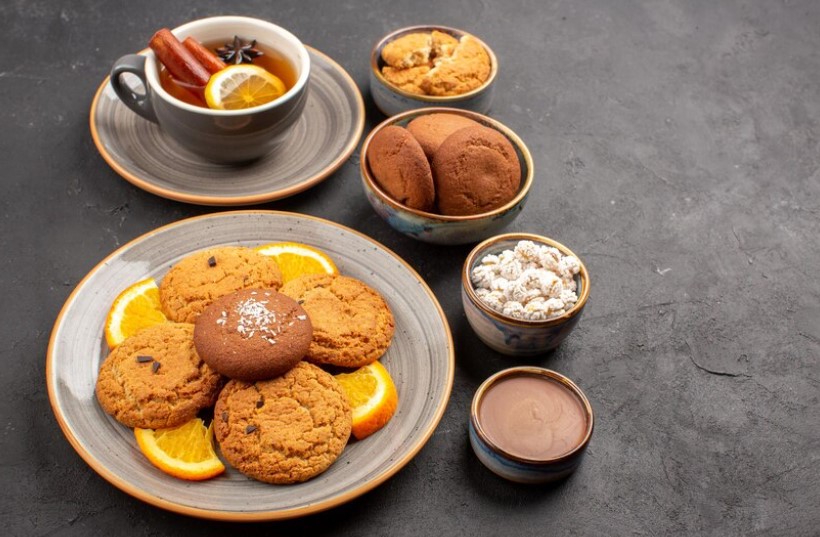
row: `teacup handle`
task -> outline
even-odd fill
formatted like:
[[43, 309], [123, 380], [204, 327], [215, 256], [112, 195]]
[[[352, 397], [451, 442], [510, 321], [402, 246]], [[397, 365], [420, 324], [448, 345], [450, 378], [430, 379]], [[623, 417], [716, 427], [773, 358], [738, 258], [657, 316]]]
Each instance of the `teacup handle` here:
[[[110, 83], [116, 94], [125, 105], [140, 116], [154, 123], [159, 123], [151, 104], [145, 72], [145, 57], [137, 54], [128, 54], [118, 59], [112, 67], [110, 75]], [[127, 84], [122, 81], [121, 76], [125, 73], [131, 73], [139, 78], [146, 90], [144, 94], [138, 94]]]

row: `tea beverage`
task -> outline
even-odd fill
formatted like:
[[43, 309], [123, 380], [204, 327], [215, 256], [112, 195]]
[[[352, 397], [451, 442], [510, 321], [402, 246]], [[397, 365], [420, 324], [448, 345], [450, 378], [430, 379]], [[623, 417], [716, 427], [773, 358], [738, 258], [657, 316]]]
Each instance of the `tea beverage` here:
[[[286, 91], [291, 89], [296, 83], [298, 77], [295, 67], [280, 53], [269, 47], [257, 43], [253, 48], [263, 53], [253, 58], [251, 63], [264, 69], [277, 77], [284, 83]], [[205, 87], [191, 85], [174, 78], [160, 62], [159, 78], [162, 88], [175, 98], [192, 105], [207, 108], [203, 95]], [[223, 40], [211, 41], [202, 45], [216, 55], [216, 50], [232, 42], [231, 37]], [[229, 66], [234, 62], [228, 62]], [[243, 44], [247, 44], [244, 39]]]

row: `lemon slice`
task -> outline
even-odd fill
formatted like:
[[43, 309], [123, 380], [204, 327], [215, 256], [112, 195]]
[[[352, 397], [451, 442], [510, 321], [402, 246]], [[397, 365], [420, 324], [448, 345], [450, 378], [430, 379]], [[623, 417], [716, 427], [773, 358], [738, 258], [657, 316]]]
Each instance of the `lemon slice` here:
[[391, 419], [398, 405], [398, 395], [392, 378], [380, 362], [377, 361], [349, 373], [343, 373], [335, 375], [336, 380], [340, 383], [350, 402], [352, 410], [352, 433], [354, 437], [360, 440], [372, 434], [382, 428]]
[[178, 427], [158, 430], [134, 428], [135, 436], [140, 449], [150, 462], [163, 471], [178, 478], [189, 480], [205, 480], [220, 474], [225, 471], [225, 466], [216, 455], [213, 446], [213, 424], [206, 428], [202, 420], [196, 418]]
[[323, 252], [313, 247], [304, 244], [292, 242], [264, 244], [254, 249], [259, 253], [274, 258], [279, 266], [283, 276], [283, 284], [302, 275], [313, 274], [338, 274], [339, 272], [334, 262]]
[[240, 64], [226, 67], [211, 76], [204, 93], [206, 102], [209, 108], [224, 110], [235, 110], [249, 108], [265, 104], [282, 96], [286, 91], [285, 85], [278, 77], [258, 66], [250, 64]]
[[136, 283], [122, 291], [114, 301], [107, 316], [104, 330], [106, 340], [110, 348], [116, 347], [127, 338], [144, 328], [167, 321], [160, 307], [159, 292], [156, 282], [149, 278]]

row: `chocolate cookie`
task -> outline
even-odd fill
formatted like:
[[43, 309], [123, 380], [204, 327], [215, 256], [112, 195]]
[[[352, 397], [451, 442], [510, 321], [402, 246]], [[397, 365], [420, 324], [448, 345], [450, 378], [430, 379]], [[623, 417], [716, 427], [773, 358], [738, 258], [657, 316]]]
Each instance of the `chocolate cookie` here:
[[193, 323], [197, 317], [213, 300], [234, 291], [250, 288], [267, 288], [276, 290], [282, 285], [282, 274], [274, 258], [262, 255], [249, 248], [241, 247], [219, 247], [196, 252], [186, 257], [173, 266], [161, 281], [159, 288], [160, 300], [163, 312], [170, 321]]
[[356, 368], [369, 364], [381, 357], [388, 348], [394, 332], [394, 318], [387, 304], [380, 294], [359, 280], [350, 277], [335, 275], [312, 275], [301, 277], [286, 283], [280, 291], [299, 301], [310, 317], [314, 333], [313, 339], [305, 359], [314, 363]]
[[462, 128], [473, 126], [481, 126], [481, 124], [469, 118], [459, 115], [447, 113], [435, 113], [419, 116], [408, 123], [407, 129], [419, 143], [428, 159], [432, 160], [436, 151], [443, 142], [449, 135]]
[[334, 377], [312, 364], [301, 362], [285, 374], [272, 380], [250, 383], [234, 380], [229, 381], [220, 394], [214, 412], [214, 432], [224, 458], [242, 473], [260, 481], [276, 484], [286, 484], [303, 482], [325, 471], [341, 454], [350, 436], [352, 419], [348, 398]]
[[429, 163], [418, 141], [405, 129], [398, 126], [389, 126], [379, 131], [371, 140], [367, 150], [366, 158], [375, 179], [381, 188], [394, 200], [411, 208], [426, 211], [432, 210], [435, 199], [432, 174]]
[[208, 306], [196, 320], [194, 334], [194, 343], [200, 356], [214, 370], [230, 378], [251, 381], [269, 379], [285, 373], [304, 357], [312, 340], [313, 331], [310, 319], [304, 309], [290, 297], [272, 290], [247, 289], [234, 292], [219, 298]]
[[499, 132], [487, 127], [480, 126], [463, 128], [450, 135], [440, 146], [434, 156], [432, 165], [439, 213], [446, 215], [469, 215], [487, 212], [502, 206], [514, 198], [518, 191], [521, 179], [521, 168], [515, 149], [507, 138]]
[[112, 351], [102, 364], [96, 384], [96, 396], [103, 410], [126, 426], [153, 429], [179, 426], [194, 418], [201, 409], [213, 406], [222, 385], [222, 377], [203, 362], [195, 350], [193, 340], [194, 325], [177, 323], [163, 323], [145, 329], [130, 337]]

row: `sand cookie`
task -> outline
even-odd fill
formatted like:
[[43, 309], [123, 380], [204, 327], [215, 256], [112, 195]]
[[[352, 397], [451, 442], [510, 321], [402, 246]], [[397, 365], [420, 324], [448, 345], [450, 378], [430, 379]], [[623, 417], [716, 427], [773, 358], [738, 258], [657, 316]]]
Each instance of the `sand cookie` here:
[[282, 276], [277, 263], [273, 258], [262, 255], [249, 248], [241, 247], [219, 247], [196, 252], [186, 257], [173, 266], [161, 281], [159, 288], [161, 306], [164, 314], [172, 321], [193, 323], [198, 315], [215, 299], [237, 290], [252, 288], [267, 288], [276, 290], [282, 285]]
[[403, 36], [387, 44], [382, 48], [381, 55], [383, 60], [391, 67], [402, 69], [424, 65], [429, 63], [433, 44], [431, 35], [426, 33], [411, 33]]
[[101, 366], [96, 385], [96, 396], [103, 410], [126, 426], [152, 429], [178, 426], [194, 418], [201, 409], [212, 406], [222, 385], [222, 377], [203, 362], [196, 352], [193, 342], [193, 324], [163, 323], [145, 329], [127, 339], [110, 353]]
[[399, 69], [387, 66], [382, 69], [382, 73], [386, 80], [398, 88], [409, 93], [418, 94], [424, 94], [424, 90], [421, 89], [420, 85], [424, 75], [428, 73], [431, 68], [427, 65], [422, 65], [405, 69]]
[[438, 148], [449, 135], [462, 128], [473, 126], [481, 126], [481, 124], [469, 118], [459, 115], [447, 113], [434, 113], [419, 116], [408, 123], [407, 129], [419, 143], [428, 159], [432, 160], [435, 153]]
[[450, 34], [436, 30], [431, 31], [432, 45], [432, 50], [431, 54], [434, 62], [438, 59], [452, 55], [459, 42], [459, 40]]
[[325, 471], [341, 454], [349, 438], [352, 420], [350, 407], [347, 398], [338, 382], [329, 374], [311, 364], [301, 362], [277, 379], [252, 383], [230, 380], [220, 394], [214, 412], [214, 432], [224, 458], [242, 473], [260, 481], [276, 484], [285, 484], [303, 482]]
[[491, 70], [489, 55], [480, 42], [470, 35], [464, 35], [450, 56], [439, 58], [434, 62], [435, 66], [425, 75], [420, 83], [420, 87], [426, 94], [436, 96], [448, 96], [464, 94], [481, 86], [488, 78]]
[[435, 188], [438, 208], [442, 215], [468, 215], [481, 213], [498, 208], [513, 199], [518, 191], [521, 179], [520, 165], [515, 149], [506, 137], [495, 129], [480, 126], [463, 128], [450, 135], [441, 145], [434, 155], [432, 168], [434, 173]]
[[374, 177], [379, 185], [392, 199], [411, 208], [426, 211], [432, 210], [435, 198], [432, 173], [426, 156], [419, 143], [408, 130], [397, 126], [389, 126], [377, 132], [371, 140], [367, 150], [366, 158]]
[[394, 318], [387, 304], [380, 294], [359, 280], [350, 277], [335, 275], [312, 275], [298, 278], [287, 283], [282, 287], [281, 292], [297, 300], [308, 313], [313, 325], [314, 337], [305, 359], [312, 362], [350, 368], [364, 366], [378, 359], [388, 348], [394, 332]]
[[295, 301], [287, 296], [272, 290], [248, 289], [234, 292], [219, 298], [207, 307], [197, 319], [194, 332], [194, 342], [198, 353], [212, 369], [231, 378], [250, 381], [268, 379], [282, 374], [290, 369], [304, 357], [312, 340], [312, 325], [304, 309]]

